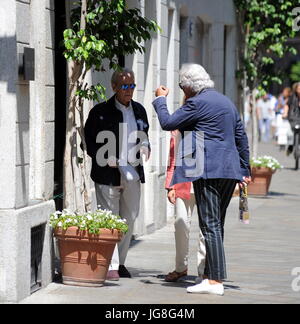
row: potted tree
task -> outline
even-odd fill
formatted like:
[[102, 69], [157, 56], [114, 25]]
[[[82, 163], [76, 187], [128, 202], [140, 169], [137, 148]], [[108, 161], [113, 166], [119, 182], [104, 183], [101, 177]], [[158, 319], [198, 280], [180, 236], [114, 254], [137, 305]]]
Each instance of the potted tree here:
[[250, 163], [251, 167], [252, 181], [248, 186], [248, 195], [267, 195], [268, 193], [272, 177], [272, 176], [276, 171], [277, 169], [281, 169], [284, 167], [276, 159], [270, 156], [264, 155], [266, 156], [262, 156], [255, 158], [251, 158]]
[[69, 285], [91, 286], [98, 287], [103, 285], [116, 243], [120, 241], [123, 233], [127, 232], [128, 228], [126, 221], [106, 210], [99, 209], [94, 212], [78, 213], [71, 212], [65, 209], [61, 212], [58, 211], [50, 215], [50, 225], [54, 230], [54, 234], [58, 241], [60, 255], [63, 283]]

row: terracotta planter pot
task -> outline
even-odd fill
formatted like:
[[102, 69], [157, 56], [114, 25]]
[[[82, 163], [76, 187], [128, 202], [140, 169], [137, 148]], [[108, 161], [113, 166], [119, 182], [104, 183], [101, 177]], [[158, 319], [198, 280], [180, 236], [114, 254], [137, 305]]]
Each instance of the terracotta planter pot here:
[[59, 228], [55, 230], [54, 234], [58, 241], [63, 279], [63, 283], [68, 285], [91, 286], [98, 287], [102, 286], [105, 280], [114, 249], [116, 243], [120, 241], [122, 237], [122, 233], [117, 230], [101, 229], [99, 235], [90, 234], [86, 231], [81, 231], [76, 227], [71, 227], [66, 230]]
[[248, 195], [267, 195], [269, 190], [270, 185], [272, 176], [275, 171], [277, 170], [271, 170], [273, 169], [263, 167], [259, 168], [255, 167], [251, 169], [252, 177], [252, 181], [253, 182], [248, 185]]

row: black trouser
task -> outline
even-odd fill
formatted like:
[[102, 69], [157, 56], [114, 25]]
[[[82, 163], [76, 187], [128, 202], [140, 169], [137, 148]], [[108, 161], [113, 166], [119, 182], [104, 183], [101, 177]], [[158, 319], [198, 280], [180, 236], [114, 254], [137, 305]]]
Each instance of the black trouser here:
[[226, 268], [225, 255], [223, 243], [224, 235], [224, 227], [226, 211], [229, 204], [237, 182], [237, 180], [231, 179], [199, 179], [193, 183], [198, 212], [199, 221], [200, 227], [205, 239], [206, 249], [206, 262], [204, 274], [210, 279], [219, 280], [227, 279]]

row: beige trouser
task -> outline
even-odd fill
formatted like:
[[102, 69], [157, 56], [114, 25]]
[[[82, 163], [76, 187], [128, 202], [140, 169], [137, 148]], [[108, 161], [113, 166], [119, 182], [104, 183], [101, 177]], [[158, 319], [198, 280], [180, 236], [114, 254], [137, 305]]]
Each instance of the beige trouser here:
[[135, 220], [139, 213], [140, 197], [140, 181], [121, 181], [121, 187], [103, 185], [95, 183], [97, 203], [103, 209], [111, 210], [113, 214], [119, 215], [126, 220], [129, 228], [127, 233], [123, 237], [121, 241], [116, 246], [112, 258], [109, 270], [118, 270], [120, 264], [124, 266], [133, 232]]
[[[176, 202], [175, 206], [176, 210], [175, 229], [176, 260], [176, 272], [182, 272], [187, 269], [188, 265], [189, 245], [189, 236], [191, 224], [191, 219], [193, 212], [195, 205], [196, 207], [195, 196], [192, 192], [190, 200], [186, 200], [181, 198], [176, 198]], [[198, 245], [197, 258], [198, 276], [203, 275], [205, 266], [205, 261], [206, 251], [204, 237], [200, 229]]]

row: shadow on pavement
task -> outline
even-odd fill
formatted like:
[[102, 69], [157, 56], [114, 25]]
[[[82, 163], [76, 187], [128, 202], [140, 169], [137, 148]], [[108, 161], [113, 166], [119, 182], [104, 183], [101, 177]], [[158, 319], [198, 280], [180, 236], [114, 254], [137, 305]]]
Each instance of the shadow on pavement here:
[[288, 170], [297, 172], [300, 170], [295, 170], [295, 167], [284, 167], [284, 170]]
[[253, 198], [258, 199], [256, 198], [263, 199], [273, 199], [277, 197], [282, 197], [286, 196], [287, 197], [298, 196], [297, 194], [285, 193], [280, 192], [276, 192], [270, 191], [269, 193], [268, 191], [268, 195], [248, 195], [248, 198]]
[[143, 241], [141, 240], [135, 239], [133, 235], [132, 238], [133, 239], [131, 239], [129, 248], [131, 248], [137, 245]]
[[152, 277], [157, 278], [157, 274], [161, 272], [160, 271], [149, 269], [140, 269], [127, 267], [127, 268], [134, 278]]

